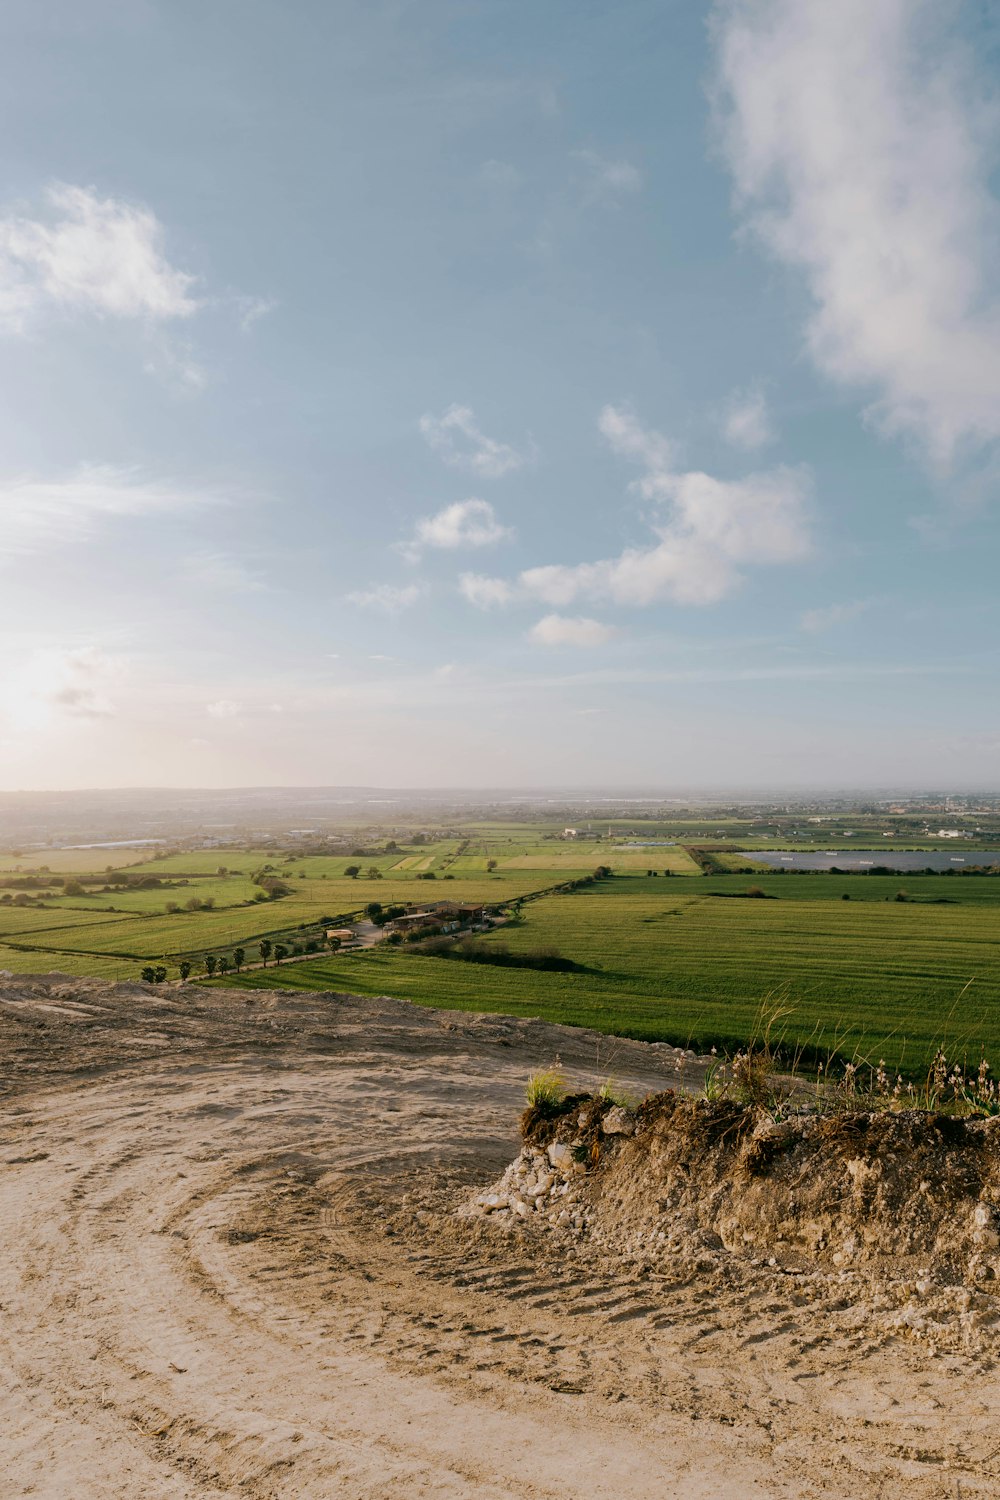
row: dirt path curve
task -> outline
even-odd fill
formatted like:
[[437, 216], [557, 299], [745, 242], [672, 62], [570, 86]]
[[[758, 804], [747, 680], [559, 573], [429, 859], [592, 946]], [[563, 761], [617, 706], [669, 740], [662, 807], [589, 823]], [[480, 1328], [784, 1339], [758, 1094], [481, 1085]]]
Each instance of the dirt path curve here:
[[675, 1052], [530, 1022], [421, 1010], [398, 1001], [19, 980], [0, 988], [0, 1034], [7, 1045], [0, 1156], [0, 1462], [4, 1497], [315, 1497], [558, 1500], [762, 1500], [766, 1497], [984, 1496], [998, 1493], [992, 1440], [998, 1403], [982, 1372], [951, 1358], [944, 1370], [910, 1347], [864, 1348], [821, 1320], [808, 1338], [793, 1293], [777, 1279], [734, 1291], [638, 1278], [606, 1261], [554, 1255], [529, 1235], [455, 1217], [454, 1208], [514, 1155], [516, 1117], [527, 1071], [557, 1054], [582, 1085], [613, 1075], [640, 1090], [680, 1081]]

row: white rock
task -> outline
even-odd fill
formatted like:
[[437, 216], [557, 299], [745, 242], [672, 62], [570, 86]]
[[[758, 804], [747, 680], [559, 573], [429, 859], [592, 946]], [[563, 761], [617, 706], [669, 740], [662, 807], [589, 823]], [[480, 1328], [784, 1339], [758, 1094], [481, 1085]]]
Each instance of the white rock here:
[[606, 1135], [630, 1135], [634, 1133], [635, 1127], [634, 1119], [630, 1112], [620, 1106], [615, 1105], [605, 1113], [601, 1122], [601, 1130]]

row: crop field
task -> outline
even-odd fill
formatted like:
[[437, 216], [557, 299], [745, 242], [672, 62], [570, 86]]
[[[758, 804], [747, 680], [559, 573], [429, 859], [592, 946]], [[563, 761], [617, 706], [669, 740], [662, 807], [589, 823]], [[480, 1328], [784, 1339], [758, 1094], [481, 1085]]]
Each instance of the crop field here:
[[[779, 1027], [787, 1039], [814, 1047], [885, 1058], [889, 1065], [919, 1069], [939, 1042], [978, 1057], [980, 1044], [1000, 1062], [1000, 924], [996, 898], [949, 905], [902, 903], [892, 900], [734, 899], [673, 881], [623, 877], [569, 895], [544, 897], [526, 907], [523, 920], [477, 942], [506, 944], [515, 952], [552, 946], [583, 967], [583, 972], [564, 973], [505, 968], [387, 950], [284, 966], [280, 985], [394, 994], [424, 1004], [527, 1015], [587, 1026], [610, 1033], [723, 1047], [737, 1045], [753, 1031], [762, 1013], [786, 1011]], [[274, 978], [257, 973], [239, 979], [243, 984], [272, 984]], [[873, 877], [854, 877], [855, 886], [875, 885]], [[964, 888], [994, 882], [966, 879]]]
[[[339, 923], [373, 899], [385, 905], [449, 899], [491, 905], [529, 897], [519, 919], [474, 942], [506, 945], [517, 954], [552, 948], [579, 967], [571, 972], [474, 964], [387, 947], [256, 968], [223, 982], [390, 993], [424, 1004], [542, 1016], [615, 1034], [731, 1048], [750, 1035], [762, 1013], [781, 1009], [785, 1036], [813, 1047], [860, 1051], [917, 1069], [938, 1040], [977, 1053], [982, 1044], [1000, 1065], [1000, 876], [748, 872], [704, 875], [681, 844], [636, 842], [649, 837], [715, 842], [726, 823], [683, 828], [665, 822], [633, 834], [616, 824], [612, 841], [562, 840], [560, 825], [478, 825], [466, 833], [387, 844], [359, 835], [369, 854], [307, 854], [293, 848], [45, 851], [45, 858], [8, 857], [0, 914], [0, 968], [136, 978], [145, 963], [164, 962], [172, 978], [182, 958], [200, 971], [205, 954], [228, 955], [239, 945], [253, 962], [262, 937], [289, 945], [320, 937], [325, 918]], [[279, 900], [264, 900], [250, 876], [265, 867], [289, 889]], [[590, 873], [607, 864], [615, 876], [570, 894], [553, 894], [559, 884]], [[46, 865], [52, 877], [48, 891], [9, 883]], [[97, 876], [81, 893], [64, 894], [57, 878]], [[122, 888], [104, 879], [109, 865], [126, 866], [131, 884]], [[725, 851], [715, 856], [724, 863], [749, 864], [749, 856]], [[161, 882], [146, 890], [135, 885], [144, 876]], [[184, 910], [188, 903], [207, 900], [211, 909]], [[777, 838], [791, 848], [787, 828]]]
[[[46, 898], [43, 907], [0, 906], [0, 939], [24, 955], [20, 963], [8, 953], [2, 967], [38, 970], [30, 956], [35, 949], [58, 955], [57, 967], [81, 973], [107, 973], [100, 960], [113, 957], [133, 961], [130, 974], [152, 959], [175, 963], [182, 957], [199, 959], [205, 953], [249, 945], [264, 936], [287, 936], [302, 926], [355, 912], [374, 899], [386, 904], [448, 899], [478, 903], [505, 901], [530, 894], [567, 878], [562, 871], [549, 871], [549, 878], [534, 872], [486, 873], [484, 866], [466, 875], [432, 882], [419, 880], [420, 866], [435, 856], [421, 853], [416, 867], [375, 879], [342, 877], [343, 859], [334, 861], [337, 875], [322, 869], [311, 879], [273, 857], [274, 873], [288, 885], [292, 893], [276, 901], [255, 902], [256, 888], [244, 874], [199, 877], [192, 871], [187, 884], [169, 884], [149, 890], [98, 891], [82, 896]], [[148, 868], [160, 879], [176, 882], [182, 875], [161, 861]], [[212, 910], [183, 910], [186, 900], [212, 898]], [[261, 867], [245, 858], [234, 862], [241, 871]], [[175, 902], [183, 909], [167, 914], [166, 901]]]
[[[66, 931], [93, 923], [95, 914], [94, 908], [78, 909], [73, 906], [61, 906], [53, 903], [43, 908], [33, 907], [0, 906], [0, 941], [20, 934], [31, 935], [33, 941], [36, 933], [52, 931]], [[107, 913], [104, 920], [109, 929], [123, 918]]]

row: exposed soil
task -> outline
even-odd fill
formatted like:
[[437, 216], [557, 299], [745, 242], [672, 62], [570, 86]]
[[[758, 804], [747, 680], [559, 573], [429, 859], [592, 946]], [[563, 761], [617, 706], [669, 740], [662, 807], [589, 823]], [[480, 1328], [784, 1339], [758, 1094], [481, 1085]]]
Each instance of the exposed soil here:
[[[561, 1177], [523, 1211], [470, 1209], [517, 1155], [525, 1075], [559, 1056], [574, 1085], [589, 1091], [610, 1074], [636, 1095], [699, 1084], [702, 1065], [672, 1048], [619, 1041], [538, 1022], [425, 1010], [387, 999], [122, 985], [54, 978], [0, 980], [0, 1217], [0, 1462], [4, 1497], [299, 1497], [650, 1500], [994, 1497], [1000, 1490], [991, 1251], [972, 1210], [991, 1194], [993, 1141], [884, 1139], [869, 1125], [868, 1141], [764, 1140], [746, 1121], [729, 1137], [669, 1123], [686, 1102], [657, 1103], [617, 1133], [604, 1105], [534, 1128], [526, 1145], [536, 1188], [553, 1144], [570, 1147]], [[914, 1238], [897, 1257], [888, 1231], [836, 1263], [851, 1227], [807, 1240], [821, 1148], [847, 1188], [852, 1160], [918, 1162], [931, 1209], [903, 1225]], [[909, 1212], [883, 1169], [859, 1224]], [[962, 1228], [949, 1238], [935, 1230], [935, 1198], [952, 1183]]]

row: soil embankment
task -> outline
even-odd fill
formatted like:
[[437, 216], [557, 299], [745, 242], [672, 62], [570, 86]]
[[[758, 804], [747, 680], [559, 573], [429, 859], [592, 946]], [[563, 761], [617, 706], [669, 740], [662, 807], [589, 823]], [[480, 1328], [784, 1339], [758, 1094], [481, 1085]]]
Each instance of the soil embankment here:
[[[551, 1183], [522, 1212], [466, 1209], [518, 1151], [517, 1124], [526, 1074], [556, 1056], [581, 1091], [612, 1075], [636, 1095], [698, 1085], [700, 1065], [678, 1052], [535, 1022], [419, 1009], [393, 1000], [19, 978], [0, 980], [0, 1037], [4, 1050], [0, 1120], [0, 1471], [11, 1497], [382, 1497], [685, 1500], [994, 1496], [1000, 1488], [989, 1281], [971, 1270], [965, 1247], [918, 1246], [920, 1264], [879, 1264], [865, 1252], [838, 1266], [835, 1247], [796, 1241], [765, 1256], [774, 1226], [751, 1196], [797, 1161], [805, 1141], [772, 1154], [757, 1174], [738, 1164], [751, 1139], [686, 1146], [660, 1106], [663, 1192], [654, 1201], [641, 1179], [642, 1130], [615, 1133], [602, 1105], [529, 1136], [536, 1188], [553, 1144], [568, 1147], [564, 1201], [550, 1212]], [[970, 1297], [971, 1322], [933, 1310], [945, 1296]], [[916, 1299], [933, 1314], [922, 1329], [897, 1318]], [[804, 1225], [785, 1185], [781, 1222]]]

